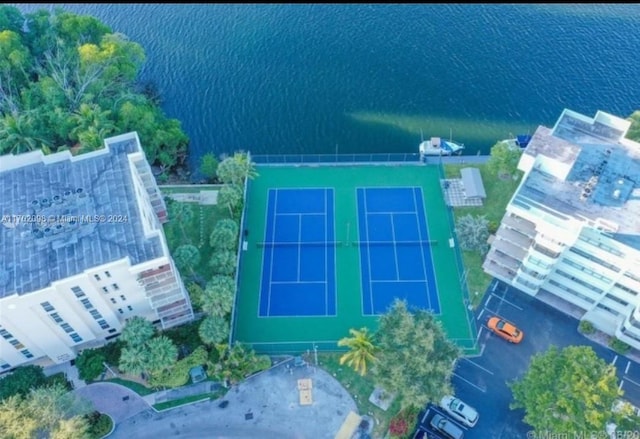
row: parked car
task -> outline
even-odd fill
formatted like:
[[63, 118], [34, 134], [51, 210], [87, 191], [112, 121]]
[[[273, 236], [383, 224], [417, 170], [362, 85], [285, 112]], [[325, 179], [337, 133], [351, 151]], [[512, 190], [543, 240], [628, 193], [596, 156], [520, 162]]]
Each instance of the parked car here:
[[493, 332], [502, 338], [512, 343], [519, 343], [523, 340], [524, 333], [513, 324], [503, 319], [494, 316], [490, 318], [487, 324], [488, 328]]
[[469, 427], [474, 427], [476, 424], [479, 418], [478, 412], [472, 407], [452, 395], [447, 395], [441, 399], [440, 405], [451, 417]]
[[450, 420], [443, 416], [439, 414], [435, 414], [431, 420], [430, 424], [438, 433], [442, 434], [451, 439], [462, 439], [464, 435], [464, 431]]

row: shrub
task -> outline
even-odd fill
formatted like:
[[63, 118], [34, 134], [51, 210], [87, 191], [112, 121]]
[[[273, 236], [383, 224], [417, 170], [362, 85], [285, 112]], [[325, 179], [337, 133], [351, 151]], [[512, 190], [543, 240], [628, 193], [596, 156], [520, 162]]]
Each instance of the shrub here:
[[110, 417], [102, 413], [95, 411], [85, 416], [89, 424], [89, 429], [88, 433], [90, 438], [101, 438], [107, 435], [111, 430], [113, 422]]
[[631, 347], [627, 344], [620, 340], [615, 337], [611, 339], [609, 343], [609, 347], [615, 351], [620, 354], [627, 354]]
[[391, 420], [389, 426], [389, 434], [395, 438], [401, 438], [406, 436], [412, 430], [414, 425], [416, 422], [419, 410], [411, 406], [409, 406], [398, 412]]
[[591, 322], [587, 320], [584, 320], [580, 321], [579, 326], [578, 328], [580, 332], [587, 335], [592, 334], [596, 331], [595, 328]]
[[189, 382], [189, 372], [192, 367], [203, 365], [207, 362], [208, 355], [206, 350], [202, 345], [192, 352], [193, 353], [181, 360], [177, 361], [173, 367], [168, 370], [152, 376], [149, 383], [155, 387], [166, 387], [171, 388], [183, 386]]

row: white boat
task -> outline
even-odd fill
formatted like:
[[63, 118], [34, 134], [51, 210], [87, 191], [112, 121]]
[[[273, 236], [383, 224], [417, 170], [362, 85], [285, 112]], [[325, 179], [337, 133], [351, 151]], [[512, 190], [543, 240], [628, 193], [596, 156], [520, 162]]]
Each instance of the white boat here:
[[456, 143], [450, 140], [445, 140], [438, 137], [433, 137], [429, 140], [426, 140], [421, 142], [419, 146], [419, 152], [421, 156], [430, 156], [449, 155], [460, 152], [464, 149], [464, 145]]

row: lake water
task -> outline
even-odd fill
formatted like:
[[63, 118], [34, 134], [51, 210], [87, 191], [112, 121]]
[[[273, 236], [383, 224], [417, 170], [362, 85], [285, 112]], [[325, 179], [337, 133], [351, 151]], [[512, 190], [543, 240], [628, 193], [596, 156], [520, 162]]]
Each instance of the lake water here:
[[[143, 46], [148, 58], [141, 79], [154, 81], [160, 89], [168, 116], [179, 119], [191, 140], [190, 161], [193, 166], [203, 153], [248, 150], [255, 154], [416, 152], [421, 137], [442, 136], [466, 144], [466, 154], [486, 153], [497, 140], [535, 130], [539, 124], [552, 125], [565, 107], [590, 115], [600, 109], [626, 118], [640, 106], [640, 55], [640, 5], [384, 5], [293, 4], [281, 5], [245, 5], [69, 4], [61, 7], [77, 13], [91, 14]], [[53, 5], [16, 5], [25, 12]]]

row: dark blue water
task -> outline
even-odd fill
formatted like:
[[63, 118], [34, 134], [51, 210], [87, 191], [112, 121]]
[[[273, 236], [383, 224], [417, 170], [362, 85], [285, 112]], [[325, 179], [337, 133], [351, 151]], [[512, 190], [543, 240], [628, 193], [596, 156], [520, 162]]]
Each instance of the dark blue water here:
[[[487, 152], [497, 140], [521, 133], [533, 132], [539, 124], [552, 125], [565, 107], [591, 115], [599, 109], [624, 117], [640, 107], [638, 76], [640, 68], [640, 5], [335, 5], [148, 5], [74, 5], [63, 5], [64, 9], [95, 16], [142, 45], [148, 56], [142, 79], [156, 81], [164, 99], [164, 109], [169, 116], [180, 120], [191, 141], [191, 164], [207, 151], [220, 153], [243, 149], [255, 153], [416, 152], [421, 137], [440, 136], [467, 144], [467, 153]], [[23, 12], [53, 6], [19, 5]]]

